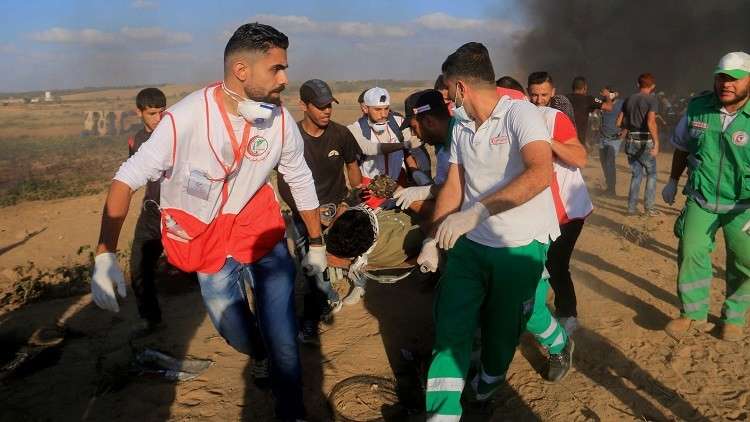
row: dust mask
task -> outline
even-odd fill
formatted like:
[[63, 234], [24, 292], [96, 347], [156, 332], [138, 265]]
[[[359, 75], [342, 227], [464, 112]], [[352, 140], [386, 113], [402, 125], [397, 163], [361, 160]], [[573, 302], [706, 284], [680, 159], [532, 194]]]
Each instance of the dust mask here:
[[225, 84], [222, 83], [222, 89], [234, 100], [238, 103], [237, 111], [240, 116], [250, 123], [258, 123], [271, 118], [271, 117], [276, 106], [270, 103], [260, 102], [245, 98], [227, 88]]

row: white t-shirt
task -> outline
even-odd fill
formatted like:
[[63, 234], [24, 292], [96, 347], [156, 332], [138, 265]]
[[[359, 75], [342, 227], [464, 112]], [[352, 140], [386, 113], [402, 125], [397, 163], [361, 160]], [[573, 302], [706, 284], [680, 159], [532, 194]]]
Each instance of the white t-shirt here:
[[[491, 115], [480, 127], [475, 129], [474, 121], [460, 121], [454, 126], [451, 145], [450, 162], [463, 166], [465, 177], [462, 210], [469, 208], [477, 201], [503, 188], [520, 175], [525, 169], [521, 153], [523, 147], [534, 141], [550, 142], [550, 134], [541, 112], [531, 102], [501, 97]], [[547, 244], [559, 236], [560, 232], [551, 191], [547, 188], [522, 205], [498, 214], [492, 215], [467, 234], [468, 239], [489, 247], [516, 247], [528, 245], [535, 240]]]

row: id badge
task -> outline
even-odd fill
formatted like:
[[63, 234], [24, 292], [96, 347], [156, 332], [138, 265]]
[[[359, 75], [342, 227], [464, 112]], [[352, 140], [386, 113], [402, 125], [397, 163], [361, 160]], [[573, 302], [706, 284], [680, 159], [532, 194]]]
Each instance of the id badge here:
[[192, 196], [204, 200], [208, 200], [211, 187], [211, 181], [200, 171], [191, 169], [187, 186], [187, 193]]

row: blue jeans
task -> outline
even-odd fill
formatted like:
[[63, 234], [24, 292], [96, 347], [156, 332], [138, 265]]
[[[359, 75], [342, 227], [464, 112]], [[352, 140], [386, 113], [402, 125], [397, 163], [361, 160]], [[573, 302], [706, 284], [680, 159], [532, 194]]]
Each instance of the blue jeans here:
[[[242, 264], [229, 257], [219, 272], [211, 274], [197, 273], [201, 292], [209, 317], [221, 335], [233, 348], [256, 359], [270, 358], [271, 380], [273, 392], [276, 398], [276, 414], [283, 419], [304, 418], [301, 381], [301, 368], [297, 338], [294, 293], [295, 267], [286, 247], [286, 240], [281, 240], [268, 254], [252, 264]], [[257, 319], [250, 309], [244, 282], [249, 284], [254, 295]]]
[[[312, 276], [304, 276], [307, 287], [307, 291], [304, 296], [304, 300], [303, 319], [307, 321], [319, 321], [321, 316], [328, 307], [328, 301], [335, 302], [340, 300], [339, 294], [334, 288], [330, 280], [326, 278], [327, 274], [324, 271], [323, 276], [324, 278]], [[307, 251], [308, 247], [308, 239], [306, 226], [299, 215], [295, 213], [293, 216], [293, 221], [296, 229], [300, 236], [296, 241], [295, 247], [299, 250]]]
[[622, 140], [615, 136], [616, 137], [601, 137], [599, 147], [600, 151], [599, 155], [602, 169], [605, 179], [606, 189], [608, 193], [615, 194], [616, 190], [616, 157], [619, 152]]
[[629, 191], [628, 202], [628, 211], [632, 213], [636, 212], [638, 203], [641, 183], [644, 173], [646, 177], [646, 182], [644, 200], [644, 207], [646, 211], [653, 209], [655, 201], [656, 181], [656, 159], [651, 154], [653, 147], [653, 141], [645, 145], [637, 146], [626, 146], [626, 152], [628, 156], [628, 162], [630, 166], [632, 175]]

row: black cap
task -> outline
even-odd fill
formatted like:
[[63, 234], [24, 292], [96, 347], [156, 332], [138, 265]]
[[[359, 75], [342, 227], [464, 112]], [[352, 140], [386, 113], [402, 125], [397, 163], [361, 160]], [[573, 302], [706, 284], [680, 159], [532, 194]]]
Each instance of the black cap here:
[[449, 115], [448, 109], [445, 103], [442, 95], [439, 91], [432, 89], [428, 89], [413, 93], [406, 98], [405, 103], [405, 119], [401, 129], [409, 126], [409, 120], [417, 115], [424, 113], [429, 114], [434, 114], [438, 113], [444, 115]]
[[332, 91], [326, 82], [318, 79], [313, 79], [307, 81], [300, 86], [300, 99], [305, 103], [311, 103], [320, 108], [328, 105], [334, 102], [339, 103], [337, 99], [333, 97]]

